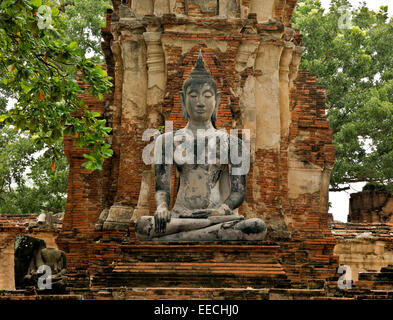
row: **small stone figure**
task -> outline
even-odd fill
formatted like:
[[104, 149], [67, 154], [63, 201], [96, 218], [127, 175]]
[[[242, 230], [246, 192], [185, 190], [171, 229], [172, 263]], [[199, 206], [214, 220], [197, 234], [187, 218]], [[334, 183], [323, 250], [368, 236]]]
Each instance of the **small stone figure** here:
[[[266, 226], [261, 219], [247, 219], [237, 214], [237, 209], [244, 200], [246, 192], [246, 170], [248, 157], [239, 159], [238, 154], [248, 154], [243, 142], [238, 138], [215, 128], [214, 123], [217, 118], [217, 113], [221, 95], [217, 91], [217, 85], [205, 68], [201, 53], [195, 66], [180, 95], [184, 118], [189, 120], [185, 128], [174, 132], [168, 132], [161, 135], [156, 139], [154, 155], [156, 198], [157, 209], [153, 217], [149, 216], [140, 217], [136, 225], [136, 236], [140, 240], [186, 241], [247, 240], [263, 240], [266, 235]], [[169, 207], [171, 171], [174, 162], [180, 178], [180, 183], [174, 207], [170, 212]]]
[[[24, 278], [24, 286], [33, 286], [40, 290], [44, 290], [49, 289], [53, 292], [64, 291], [66, 284], [66, 280], [65, 276], [66, 272], [66, 257], [63, 251], [53, 248], [46, 248], [45, 242], [42, 242], [39, 248], [34, 253], [29, 266], [28, 271]], [[40, 289], [39, 282], [39, 278], [45, 276], [44, 272], [46, 275], [44, 282], [44, 287]], [[46, 274], [49, 270], [50, 274]]]

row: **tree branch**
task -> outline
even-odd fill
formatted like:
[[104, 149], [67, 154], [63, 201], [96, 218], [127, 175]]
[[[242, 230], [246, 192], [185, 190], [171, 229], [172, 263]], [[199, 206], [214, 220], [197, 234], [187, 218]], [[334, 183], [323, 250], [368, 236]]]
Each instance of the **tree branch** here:
[[351, 188], [349, 187], [345, 187], [341, 188], [330, 188], [329, 191], [332, 192], [338, 192], [348, 190]]
[[43, 210], [52, 212], [53, 213], [60, 213], [64, 211], [62, 209], [58, 209], [54, 208], [41, 206], [40, 208]]

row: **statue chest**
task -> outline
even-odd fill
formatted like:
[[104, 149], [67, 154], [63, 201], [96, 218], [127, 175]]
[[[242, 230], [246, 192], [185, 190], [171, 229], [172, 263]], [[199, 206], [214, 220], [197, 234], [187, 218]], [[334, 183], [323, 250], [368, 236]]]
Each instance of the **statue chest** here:
[[174, 162], [178, 167], [185, 164], [190, 165], [201, 165], [204, 170], [211, 171], [222, 166], [228, 164], [229, 146], [227, 139], [218, 137], [218, 136], [198, 138], [191, 138], [187, 136], [183, 136], [174, 140], [174, 151], [173, 156]]

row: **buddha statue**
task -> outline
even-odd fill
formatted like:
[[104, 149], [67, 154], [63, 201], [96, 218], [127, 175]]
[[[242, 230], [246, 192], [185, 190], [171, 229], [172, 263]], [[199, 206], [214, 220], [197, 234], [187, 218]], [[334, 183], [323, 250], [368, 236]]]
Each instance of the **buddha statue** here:
[[[261, 240], [265, 238], [267, 229], [264, 222], [259, 218], [247, 219], [237, 213], [237, 209], [244, 200], [246, 192], [246, 172], [245, 168], [249, 167], [249, 152], [241, 138], [215, 128], [220, 97], [216, 84], [205, 67], [201, 52], [195, 67], [190, 76], [185, 82], [180, 97], [184, 119], [189, 119], [186, 127], [175, 132], [165, 132], [156, 138], [154, 148], [155, 196], [157, 209], [154, 216], [143, 216], [136, 223], [136, 235], [139, 240], [184, 241]], [[174, 206], [169, 211], [171, 175], [174, 164], [179, 175], [179, 186]], [[239, 153], [247, 155], [239, 158]]]
[[45, 266], [50, 268], [51, 274], [47, 275], [46, 282], [47, 284], [50, 280], [51, 291], [54, 292], [61, 291], [65, 290], [67, 282], [66, 281], [66, 257], [64, 252], [55, 248], [47, 248], [45, 242], [42, 241], [39, 246], [35, 251], [29, 265], [28, 271], [24, 278], [24, 286], [38, 286], [38, 280], [42, 275], [40, 272], [40, 267]]

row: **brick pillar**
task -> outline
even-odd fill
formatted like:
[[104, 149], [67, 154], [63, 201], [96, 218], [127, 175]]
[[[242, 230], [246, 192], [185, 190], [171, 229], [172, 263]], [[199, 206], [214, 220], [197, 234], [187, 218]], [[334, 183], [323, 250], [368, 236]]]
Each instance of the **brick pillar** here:
[[269, 226], [271, 220], [278, 220], [281, 213], [279, 209], [281, 200], [279, 176], [280, 169], [279, 161], [281, 128], [280, 117], [280, 95], [279, 64], [283, 47], [281, 42], [275, 42], [271, 41], [261, 43], [256, 61], [255, 68], [257, 73], [255, 94], [256, 100], [256, 153], [253, 178], [253, 184], [254, 201], [259, 204], [255, 207], [258, 215], [263, 217]]
[[141, 29], [137, 24], [134, 29], [122, 31], [121, 38], [123, 69], [123, 79], [122, 108], [120, 132], [120, 147], [119, 171], [115, 201], [102, 228], [107, 229], [122, 229], [127, 230], [135, 207], [136, 207], [140, 189], [141, 181], [141, 175], [143, 171], [143, 164], [141, 156], [144, 145], [142, 139], [142, 135], [145, 128], [145, 119], [147, 115], [147, 101], [146, 92], [147, 84], [146, 47]]
[[284, 137], [288, 136], [291, 118], [289, 104], [289, 79], [290, 65], [292, 61], [293, 53], [295, 46], [292, 42], [286, 42], [283, 50], [280, 62], [280, 110], [281, 132], [281, 136]]

